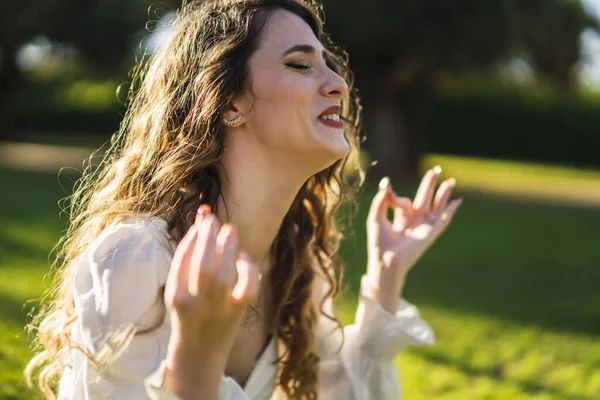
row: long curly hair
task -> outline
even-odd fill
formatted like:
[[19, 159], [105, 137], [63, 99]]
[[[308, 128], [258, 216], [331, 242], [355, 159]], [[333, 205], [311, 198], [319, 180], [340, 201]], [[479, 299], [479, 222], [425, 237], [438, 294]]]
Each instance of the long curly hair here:
[[[216, 211], [221, 193], [220, 160], [224, 150], [224, 129], [221, 118], [234, 97], [248, 89], [249, 79], [248, 60], [260, 44], [260, 35], [271, 11], [280, 8], [298, 15], [308, 24], [327, 50], [336, 70], [348, 83], [350, 91], [342, 101], [342, 118], [345, 122], [345, 135], [351, 147], [349, 155], [308, 179], [298, 193], [283, 221], [271, 248], [271, 261], [277, 266], [272, 273], [272, 288], [276, 305], [271, 327], [286, 351], [279, 358], [278, 386], [288, 399], [313, 399], [317, 397], [317, 378], [318, 358], [314, 353], [315, 328], [319, 312], [342, 327], [337, 317], [324, 312], [324, 302], [339, 295], [344, 268], [337, 254], [341, 234], [337, 227], [339, 212], [346, 200], [353, 199], [363, 179], [348, 178], [348, 158], [358, 153], [361, 140], [361, 110], [346, 52], [333, 43], [324, 31], [322, 5], [310, 0], [207, 0], [185, 2], [169, 25], [171, 35], [154, 53], [142, 57], [133, 69], [127, 100], [128, 110], [118, 132], [113, 136], [101, 161], [87, 167], [68, 200], [69, 220], [65, 236], [60, 240], [55, 263], [55, 283], [29, 327], [37, 332], [33, 345], [38, 353], [24, 371], [30, 387], [34, 378], [47, 398], [53, 398], [57, 379], [65, 368], [67, 355], [72, 348], [70, 328], [76, 318], [71, 282], [77, 260], [89, 244], [108, 226], [130, 217], [154, 216], [166, 219], [172, 239], [179, 241], [191, 225], [199, 204], [208, 204]], [[329, 280], [330, 288], [320, 305], [312, 304], [311, 296], [316, 268]], [[361, 169], [356, 163], [351, 169]]]

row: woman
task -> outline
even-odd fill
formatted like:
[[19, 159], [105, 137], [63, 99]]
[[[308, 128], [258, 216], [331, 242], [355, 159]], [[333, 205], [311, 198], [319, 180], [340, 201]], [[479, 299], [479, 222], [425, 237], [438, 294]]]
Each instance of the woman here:
[[[57, 290], [49, 307], [38, 316], [40, 352], [25, 371], [30, 379], [38, 368], [41, 388], [52, 398], [50, 381], [60, 375], [59, 399], [175, 399], [264, 400], [274, 398], [309, 399], [397, 399], [401, 395], [394, 358], [407, 345], [432, 344], [434, 335], [413, 306], [400, 298], [407, 271], [450, 222], [461, 201], [448, 202], [455, 181], [443, 181], [433, 200], [440, 168], [428, 170], [413, 202], [395, 195], [385, 178], [373, 201], [368, 218], [368, 265], [362, 283], [356, 323], [342, 329], [332, 307], [343, 275], [336, 253], [340, 235], [333, 220], [349, 186], [342, 174], [349, 152], [358, 148], [359, 107], [344, 53], [332, 45], [322, 28], [316, 5], [298, 0], [215, 0], [185, 4], [175, 20], [169, 40], [136, 70], [127, 117], [99, 169], [84, 177], [72, 199], [72, 218], [63, 247]], [[396, 211], [393, 223], [386, 218], [389, 207]]]

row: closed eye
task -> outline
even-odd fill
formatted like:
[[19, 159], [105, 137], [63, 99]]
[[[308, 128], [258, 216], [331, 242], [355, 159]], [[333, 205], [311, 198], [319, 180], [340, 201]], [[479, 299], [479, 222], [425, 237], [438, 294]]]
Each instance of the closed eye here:
[[[287, 55], [295, 52], [299, 52], [304, 53], [310, 56], [314, 56], [316, 50], [313, 46], [309, 45], [304, 45], [300, 44], [294, 46], [283, 53], [283, 58]], [[327, 50], [323, 50], [322, 55], [326, 65], [329, 69], [333, 71], [339, 75], [341, 75], [341, 71], [340, 67], [332, 56]], [[311, 70], [312, 66], [296, 62], [288, 63], [285, 64], [287, 67], [302, 71], [306, 71]]]
[[294, 69], [303, 70], [308, 70], [312, 67], [311, 66], [300, 64], [293, 63], [289, 63], [284, 65]]

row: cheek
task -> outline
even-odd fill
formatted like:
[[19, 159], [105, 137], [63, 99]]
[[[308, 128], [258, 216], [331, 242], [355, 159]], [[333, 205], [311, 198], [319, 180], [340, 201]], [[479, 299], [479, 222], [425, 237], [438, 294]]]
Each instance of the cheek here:
[[278, 119], [284, 117], [288, 119], [296, 115], [301, 115], [307, 112], [311, 113], [311, 106], [314, 100], [315, 89], [311, 83], [310, 78], [297, 74], [297, 77], [292, 74], [282, 73], [283, 76], [276, 77], [267, 75], [257, 76], [255, 91], [256, 97], [264, 107], [264, 112], [271, 112], [271, 118]]
[[280, 91], [281, 95], [291, 106], [295, 107], [296, 111], [302, 112], [306, 111], [310, 112], [312, 107], [314, 106], [315, 95], [317, 92], [314, 84], [309, 78], [299, 75], [296, 77], [283, 80], [278, 90]]
[[284, 76], [278, 78], [268, 74], [257, 74], [253, 88], [254, 96], [255, 126], [262, 142], [278, 148], [283, 147], [304, 148], [307, 144], [306, 138], [307, 130], [312, 130], [315, 116], [318, 112], [315, 107], [315, 94], [318, 90], [309, 77], [300, 75], [296, 76], [292, 74]]

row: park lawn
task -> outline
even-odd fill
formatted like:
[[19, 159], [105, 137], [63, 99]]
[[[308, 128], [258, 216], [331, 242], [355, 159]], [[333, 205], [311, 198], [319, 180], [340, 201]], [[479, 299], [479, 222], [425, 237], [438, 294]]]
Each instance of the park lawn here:
[[543, 197], [546, 202], [585, 205], [600, 205], [600, 174], [595, 170], [529, 162], [523, 162], [437, 154], [429, 154], [422, 159], [422, 166], [426, 168], [435, 165], [443, 165], [442, 177], [455, 177], [460, 186], [472, 192], [483, 192], [499, 197], [538, 198]]
[[[418, 305], [425, 319], [434, 327], [438, 340], [435, 346], [408, 350], [396, 359], [402, 374], [405, 400], [450, 399], [543, 399], [572, 400], [600, 398], [600, 291], [596, 290], [600, 277], [600, 252], [597, 239], [600, 214], [597, 209], [544, 205], [471, 196], [464, 192], [465, 201], [448, 231], [410, 273], [405, 292], [405, 298]], [[48, 281], [42, 279], [48, 270], [48, 255], [64, 227], [58, 217], [58, 200], [66, 194], [60, 187], [56, 175], [0, 169], [0, 326], [0, 399], [33, 399], [39, 397], [23, 389], [22, 369], [30, 356], [23, 328], [25, 315], [31, 304], [24, 306], [27, 300], [39, 298]], [[355, 304], [358, 280], [365, 267], [365, 243], [364, 220], [373, 188], [365, 190], [359, 199], [361, 210], [348, 231], [342, 250], [347, 267], [345, 295], [339, 307], [343, 319], [350, 323]], [[70, 187], [69, 176], [63, 176], [59, 182], [66, 188]]]

